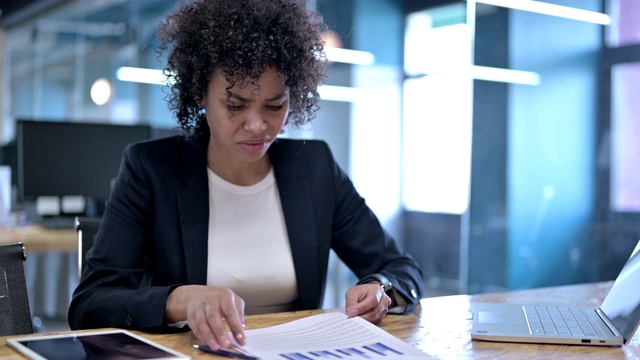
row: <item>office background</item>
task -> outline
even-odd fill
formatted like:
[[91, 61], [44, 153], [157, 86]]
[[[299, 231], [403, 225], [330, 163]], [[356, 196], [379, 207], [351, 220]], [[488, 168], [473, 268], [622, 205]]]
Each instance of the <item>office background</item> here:
[[[331, 43], [340, 48], [356, 50], [355, 57], [331, 62], [326, 86], [321, 89], [321, 110], [313, 124], [303, 129], [288, 129], [284, 136], [324, 139], [386, 228], [424, 267], [428, 296], [457, 293], [478, 293], [613, 279], [640, 236], [640, 27], [640, 7], [635, 0], [548, 0], [544, 2], [610, 15], [610, 26], [473, 2], [438, 0], [307, 0], [309, 7], [317, 8], [340, 37]], [[164, 100], [165, 88], [154, 78], [132, 80], [123, 74], [123, 68], [161, 69], [164, 63], [155, 51], [155, 30], [159, 21], [176, 6], [173, 0], [42, 0], [34, 1], [4, 1], [0, 21], [0, 84], [0, 135], [5, 163], [10, 164], [19, 119], [149, 126], [165, 135], [175, 124]], [[341, 305], [343, 291], [354, 282], [353, 276], [334, 258], [325, 307]], [[73, 258], [37, 257], [38, 262], [72, 269]], [[13, 198], [13, 208], [28, 211], [33, 204]]]

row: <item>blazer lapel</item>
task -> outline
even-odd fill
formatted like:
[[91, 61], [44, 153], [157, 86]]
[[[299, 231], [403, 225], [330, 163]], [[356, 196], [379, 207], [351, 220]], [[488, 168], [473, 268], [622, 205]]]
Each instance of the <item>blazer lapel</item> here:
[[206, 143], [198, 138], [185, 142], [182, 154], [182, 166], [180, 171], [185, 187], [177, 192], [177, 199], [184, 250], [188, 283], [205, 285], [207, 280], [208, 234], [209, 210], [207, 166], [206, 157]]
[[319, 274], [323, 274], [318, 264], [318, 242], [316, 238], [316, 225], [314, 221], [314, 216], [310, 184], [294, 156], [290, 156], [280, 148], [278, 141], [271, 145], [269, 153], [277, 182], [293, 258], [297, 281], [299, 296], [298, 300], [300, 309], [318, 308], [318, 301], [321, 297], [323, 284], [318, 281]]

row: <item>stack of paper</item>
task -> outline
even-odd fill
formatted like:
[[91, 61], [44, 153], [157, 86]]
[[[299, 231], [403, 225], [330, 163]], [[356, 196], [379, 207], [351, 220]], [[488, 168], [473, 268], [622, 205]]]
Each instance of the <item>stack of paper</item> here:
[[336, 312], [322, 314], [309, 317], [272, 327], [246, 331], [247, 345], [243, 347], [235, 346], [238, 350], [246, 354], [263, 359], [333, 359], [347, 359], [351, 360], [362, 359], [424, 359], [430, 356], [386, 332], [380, 328], [359, 317], [348, 319], [344, 313]]

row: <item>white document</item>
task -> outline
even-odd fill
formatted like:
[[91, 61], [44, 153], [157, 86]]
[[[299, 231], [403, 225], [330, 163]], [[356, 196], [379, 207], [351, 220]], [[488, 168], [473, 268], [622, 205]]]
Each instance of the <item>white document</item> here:
[[294, 360], [319, 359], [346, 359], [350, 360], [365, 359], [423, 359], [431, 357], [378, 327], [359, 317], [348, 319], [345, 313], [333, 312], [313, 316], [271, 327], [245, 331], [247, 343], [244, 347], [237, 347], [239, 351], [263, 359], [290, 359]]

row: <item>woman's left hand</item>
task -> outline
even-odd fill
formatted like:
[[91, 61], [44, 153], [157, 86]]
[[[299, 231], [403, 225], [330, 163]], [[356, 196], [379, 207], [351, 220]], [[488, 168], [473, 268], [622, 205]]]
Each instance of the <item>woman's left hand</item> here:
[[380, 323], [386, 315], [392, 302], [391, 298], [386, 294], [380, 284], [371, 283], [367, 284], [357, 285], [349, 289], [346, 293], [346, 313], [349, 318], [359, 316], [368, 321], [376, 325]]

